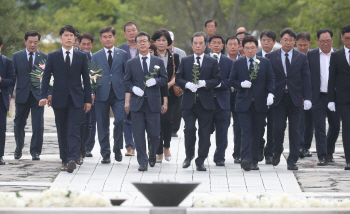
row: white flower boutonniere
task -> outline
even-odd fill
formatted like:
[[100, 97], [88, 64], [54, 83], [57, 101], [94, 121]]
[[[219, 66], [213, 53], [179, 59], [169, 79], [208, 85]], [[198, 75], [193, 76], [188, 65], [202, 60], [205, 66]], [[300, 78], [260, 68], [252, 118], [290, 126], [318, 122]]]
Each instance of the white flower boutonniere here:
[[154, 66], [154, 71], [157, 71], [161, 68], [157, 65]]
[[213, 53], [213, 56], [216, 60], [218, 58], [218, 54], [217, 53]]

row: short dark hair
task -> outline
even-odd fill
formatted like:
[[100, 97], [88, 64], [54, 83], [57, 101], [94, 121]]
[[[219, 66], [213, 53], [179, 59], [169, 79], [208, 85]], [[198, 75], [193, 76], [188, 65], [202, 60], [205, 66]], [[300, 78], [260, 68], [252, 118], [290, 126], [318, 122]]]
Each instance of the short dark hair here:
[[272, 39], [274, 41], [276, 41], [276, 36], [275, 32], [274, 32], [271, 30], [263, 30], [260, 34], [260, 41], [264, 35], [265, 36]]
[[212, 35], [209, 39], [209, 43], [213, 40], [211, 39], [217, 38], [221, 39], [222, 43], [225, 44], [225, 40], [223, 39], [221, 35], [217, 34]]
[[191, 40], [191, 45], [193, 42], [194, 37], [202, 37], [200, 36], [204, 37], [204, 40], [206, 44], [207, 42], [207, 38], [205, 33], [201, 31], [200, 32], [196, 32], [192, 35]]
[[91, 43], [95, 42], [94, 41], [94, 39], [92, 35], [88, 33], [85, 33], [80, 35], [79, 43], [81, 43], [82, 39], [87, 39], [91, 40]]
[[140, 36], [147, 36], [148, 37], [148, 41], [150, 42], [150, 38], [149, 34], [143, 31], [139, 32], [135, 37], [135, 41], [137, 44], [137, 38]]
[[27, 41], [29, 36], [34, 36], [32, 37], [38, 36], [38, 40], [40, 41], [41, 37], [40, 33], [38, 33], [38, 32], [34, 30], [31, 30], [26, 32], [24, 37], [25, 41]]
[[301, 39], [305, 39], [309, 41], [310, 42], [311, 41], [311, 37], [309, 33], [304, 31], [299, 32], [296, 36], [296, 41], [299, 41]]
[[240, 33], [236, 33], [235, 37], [236, 35], [236, 37], [241, 34], [245, 34], [245, 36], [250, 36], [250, 33], [246, 32], [238, 32]]
[[327, 33], [327, 31], [330, 35], [332, 39], [333, 38], [333, 34], [332, 30], [328, 29], [322, 29], [318, 31], [317, 34], [317, 39], [319, 39], [320, 35], [324, 33]]
[[0, 35], [0, 45], [1, 47], [3, 43], [3, 39]]
[[206, 21], [204, 25], [205, 25], [206, 28], [207, 26], [207, 24], [211, 22], [214, 22], [215, 23], [215, 27], [217, 27], [217, 23], [214, 19], [210, 19]]
[[258, 39], [257, 41], [256, 37], [248, 35], [247, 37], [246, 35], [243, 39], [242, 43], [242, 47], [244, 47], [246, 43], [250, 42], [254, 42], [256, 45], [257, 47], [258, 45]]
[[111, 26], [107, 26], [107, 27], [102, 28], [99, 33], [100, 37], [102, 37], [102, 34], [108, 32], [112, 32], [113, 36], [115, 36], [116, 32], [115, 28]]
[[164, 36], [167, 40], [168, 45], [169, 47], [172, 43], [172, 40], [168, 31], [164, 29], [158, 29], [160, 30], [156, 30], [153, 34], [151, 38], [154, 42], [160, 38], [160, 37]]
[[123, 29], [124, 29], [124, 32], [126, 32], [126, 27], [128, 26], [135, 25], [135, 26], [138, 30], [138, 27], [136, 23], [132, 21], [127, 21], [129, 22], [126, 22]]
[[292, 38], [293, 36], [295, 40], [296, 39], [296, 35], [295, 31], [291, 28], [287, 28], [283, 29], [280, 33], [280, 38], [282, 38], [285, 34], [289, 34]]
[[154, 51], [158, 50], [157, 49], [156, 44], [155, 46], [154, 41], [151, 41], [151, 43], [149, 49], [153, 50]]
[[59, 32], [59, 36], [63, 36], [61, 35], [66, 31], [73, 33], [75, 36], [76, 32], [75, 28], [71, 25], [66, 25], [62, 27]]
[[342, 28], [342, 35], [344, 35], [346, 33], [350, 33], [350, 24], [346, 25]]
[[240, 45], [240, 40], [235, 36], [230, 36], [228, 37], [227, 37], [225, 45], [226, 44], [227, 46], [228, 41], [232, 39], [236, 39], [237, 40], [239, 45]]

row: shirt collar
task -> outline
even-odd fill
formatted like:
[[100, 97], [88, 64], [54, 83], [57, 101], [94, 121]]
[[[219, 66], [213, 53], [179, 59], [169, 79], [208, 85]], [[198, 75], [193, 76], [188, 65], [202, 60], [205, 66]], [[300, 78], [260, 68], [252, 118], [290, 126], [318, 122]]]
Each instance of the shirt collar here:
[[[203, 59], [204, 55], [204, 53], [199, 56], [201, 58], [199, 59]], [[198, 55], [194, 54], [194, 55], [195, 60], [197, 56], [198, 58]]]
[[[267, 53], [262, 49], [262, 57], [265, 57], [266, 54], [269, 54]], [[273, 51], [271, 50], [269, 53], [271, 53]]]
[[[26, 49], [28, 48], [24, 49], [26, 50], [26, 55], [28, 56], [30, 52]], [[33, 52], [33, 57], [35, 54], [35, 52]]]
[[[320, 55], [321, 53], [325, 55], [327, 55], [324, 53], [323, 52], [319, 47], [319, 51]], [[328, 53], [329, 56], [333, 51], [334, 51], [332, 47], [330, 53]]]
[[344, 46], [345, 52], [345, 53], [349, 53], [349, 49]]
[[[247, 60], [248, 63], [250, 63], [250, 58], [246, 56], [245, 56]], [[257, 60], [256, 59], [256, 54], [253, 58], [253, 61]]]
[[[288, 52], [288, 53], [290, 57], [293, 53], [293, 48]], [[282, 50], [284, 49], [281, 48], [281, 52], [284, 56], [286, 52]]]
[[115, 53], [114, 52], [114, 46], [110, 49], [108, 49], [104, 47], [105, 53], [108, 54], [108, 51], [111, 50], [113, 52], [111, 54]]
[[69, 50], [67, 50], [63, 47], [62, 46], [62, 50], [65, 55], [66, 51], [69, 51], [70, 52], [70, 56], [72, 56], [73, 51], [73, 47]]
[[[146, 55], [147, 59], [146, 60], [151, 58], [150, 53], [149, 53]], [[142, 61], [142, 57], [145, 57], [141, 54], [139, 54], [140, 61], [141, 59]]]

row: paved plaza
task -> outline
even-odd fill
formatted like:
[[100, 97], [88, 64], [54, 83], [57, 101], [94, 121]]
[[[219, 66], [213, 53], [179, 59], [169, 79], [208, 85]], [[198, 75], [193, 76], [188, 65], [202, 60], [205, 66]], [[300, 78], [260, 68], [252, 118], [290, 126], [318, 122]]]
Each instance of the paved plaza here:
[[[317, 166], [317, 159], [315, 151], [315, 141], [312, 145], [313, 157], [298, 160], [299, 171], [288, 171], [285, 158], [281, 158], [281, 162], [278, 166], [266, 165], [264, 161], [259, 163], [260, 170], [246, 172], [241, 169], [239, 164], [234, 164], [232, 156], [233, 146], [233, 139], [232, 120], [229, 132], [229, 143], [226, 153], [226, 167], [217, 167], [213, 161], [213, 156], [215, 149], [215, 134], [211, 136], [211, 146], [209, 156], [205, 163], [207, 172], [198, 172], [192, 160], [192, 166], [186, 169], [182, 169], [182, 163], [185, 158], [183, 131], [183, 122], [178, 137], [172, 138], [171, 147], [172, 158], [170, 162], [163, 160], [162, 164], [157, 163], [153, 168], [149, 167], [147, 172], [139, 172], [136, 156], [132, 157], [123, 157], [123, 162], [112, 160], [111, 164], [101, 164], [101, 157], [99, 153], [99, 145], [97, 140], [94, 148], [92, 158], [85, 158], [84, 164], [76, 169], [74, 173], [58, 172], [61, 165], [58, 153], [58, 147], [56, 130], [52, 109], [46, 107], [45, 114], [45, 122], [44, 145], [40, 161], [32, 161], [29, 152], [29, 144], [31, 135], [30, 118], [27, 122], [25, 146], [21, 160], [14, 160], [13, 153], [15, 146], [13, 131], [13, 117], [8, 118], [6, 145], [4, 158], [7, 164], [0, 167], [0, 191], [9, 192], [19, 191], [24, 194], [35, 192], [50, 188], [63, 188], [73, 190], [84, 190], [98, 192], [112, 198], [116, 197], [128, 199], [122, 206], [152, 206], [132, 184], [133, 181], [174, 181], [181, 182], [192, 181], [201, 183], [195, 190], [180, 206], [191, 206], [193, 201], [197, 198], [234, 193], [245, 195], [254, 194], [260, 194], [269, 197], [284, 193], [298, 198], [311, 197], [334, 198], [350, 198], [350, 172], [344, 170], [345, 160], [340, 136], [336, 144], [335, 163], [324, 167]], [[286, 137], [284, 155], [288, 157], [288, 141]], [[114, 159], [114, 153], [110, 157]]]

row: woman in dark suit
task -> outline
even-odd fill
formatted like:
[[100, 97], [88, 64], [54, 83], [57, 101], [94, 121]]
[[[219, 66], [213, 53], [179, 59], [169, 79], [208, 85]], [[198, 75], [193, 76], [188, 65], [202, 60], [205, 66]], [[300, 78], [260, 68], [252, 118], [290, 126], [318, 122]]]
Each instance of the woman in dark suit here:
[[171, 45], [172, 41], [170, 35], [168, 31], [163, 29], [159, 29], [153, 33], [152, 38], [151, 38], [156, 46], [156, 50], [154, 53], [154, 55], [162, 59], [166, 68], [168, 77], [168, 84], [161, 88], [162, 97], [168, 96], [168, 106], [165, 106], [165, 102], [163, 102], [161, 120], [161, 125], [160, 144], [157, 153], [157, 162], [161, 164], [163, 157], [163, 146], [164, 148], [164, 155], [166, 160], [169, 161], [171, 160], [170, 146], [172, 125], [173, 115], [175, 109], [175, 105], [177, 101], [176, 96], [173, 90], [173, 86], [175, 83], [175, 74], [178, 68], [179, 64], [179, 54], [173, 54], [167, 50], [167, 46]]

